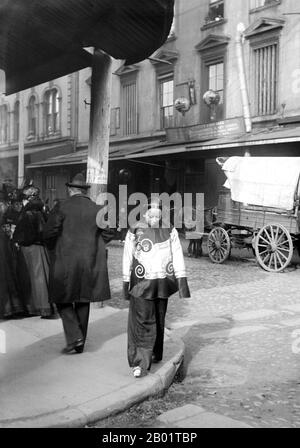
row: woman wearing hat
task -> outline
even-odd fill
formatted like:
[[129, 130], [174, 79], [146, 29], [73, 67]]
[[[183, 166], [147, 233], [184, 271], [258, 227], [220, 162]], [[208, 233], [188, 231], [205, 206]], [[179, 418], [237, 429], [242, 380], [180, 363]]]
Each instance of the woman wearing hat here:
[[128, 320], [128, 347], [127, 354], [129, 365], [132, 369], [135, 377], [144, 376], [150, 368], [152, 362], [162, 361], [163, 351], [165, 318], [169, 296], [178, 291], [181, 298], [189, 298], [190, 294], [186, 276], [183, 254], [178, 234], [175, 228], [163, 226], [160, 203], [156, 201], [151, 203], [144, 216], [145, 222], [139, 223], [128, 231], [125, 241], [123, 260], [123, 286], [125, 298], [130, 301]]
[[14, 263], [12, 250], [10, 236], [6, 229], [6, 221], [5, 217], [8, 209], [8, 199], [4, 191], [0, 191], [0, 319], [13, 317], [19, 315], [23, 315], [25, 312], [25, 308], [19, 297], [16, 278], [14, 268]]
[[32, 184], [23, 188], [22, 192], [23, 202], [23, 208], [17, 222], [13, 237], [13, 241], [19, 249], [18, 260], [20, 274], [28, 313], [32, 315], [39, 315], [44, 318], [50, 318], [55, 317], [54, 309], [50, 305], [48, 299], [49, 258], [47, 250], [43, 243], [42, 236], [43, 226], [45, 222], [45, 217], [43, 212], [44, 204], [39, 195], [39, 189]]

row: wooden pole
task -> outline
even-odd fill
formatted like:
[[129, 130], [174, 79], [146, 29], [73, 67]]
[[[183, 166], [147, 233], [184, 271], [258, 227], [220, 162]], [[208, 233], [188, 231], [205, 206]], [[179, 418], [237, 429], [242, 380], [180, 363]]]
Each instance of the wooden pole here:
[[104, 53], [99, 50], [95, 50], [93, 57], [92, 77], [91, 88], [90, 132], [88, 150], [87, 175], [87, 183], [91, 184], [90, 193], [91, 199], [96, 202], [98, 195], [107, 191], [108, 168], [109, 152], [109, 137], [110, 115], [110, 105], [111, 85], [112, 73], [111, 68], [112, 60], [110, 56]]
[[19, 97], [19, 131], [18, 152], [18, 188], [21, 188], [23, 186], [24, 178], [24, 135], [25, 125], [24, 121], [25, 117], [24, 108], [24, 98], [23, 91], [21, 91]]

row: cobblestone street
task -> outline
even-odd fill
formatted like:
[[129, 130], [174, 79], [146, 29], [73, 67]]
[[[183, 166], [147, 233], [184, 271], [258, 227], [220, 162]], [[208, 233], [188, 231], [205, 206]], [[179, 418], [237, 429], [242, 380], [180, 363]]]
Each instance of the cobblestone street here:
[[[167, 317], [167, 328], [184, 340], [187, 350], [185, 362], [186, 375], [182, 382], [175, 382], [163, 397], [151, 399], [118, 416], [98, 423], [97, 427], [158, 427], [162, 425], [156, 420], [161, 413], [186, 404], [196, 404], [209, 411], [221, 414], [257, 427], [300, 427], [300, 271], [297, 267], [298, 258], [284, 273], [268, 273], [258, 267], [251, 251], [236, 251], [231, 259], [220, 265], [212, 264], [206, 255], [198, 259], [185, 258], [192, 298], [188, 300], [180, 300], [176, 295], [170, 299]], [[109, 262], [113, 299], [107, 304], [116, 307], [126, 307], [127, 303], [121, 297], [121, 269], [122, 247], [114, 243], [109, 249]]]

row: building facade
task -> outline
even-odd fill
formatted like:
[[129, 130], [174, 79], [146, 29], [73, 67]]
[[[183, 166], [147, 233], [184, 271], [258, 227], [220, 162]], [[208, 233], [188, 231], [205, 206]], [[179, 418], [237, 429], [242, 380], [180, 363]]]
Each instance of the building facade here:
[[[129, 192], [201, 192], [205, 194], [205, 207], [216, 206], [218, 193], [225, 180], [215, 158], [235, 155], [270, 156], [297, 156], [299, 152], [300, 130], [300, 12], [296, 0], [176, 0], [173, 27], [165, 44], [148, 59], [132, 66], [124, 66], [121, 61], [114, 60], [111, 99], [109, 189], [116, 193], [119, 184], [127, 183]], [[64, 197], [65, 193], [64, 184], [76, 172], [86, 170], [89, 127], [91, 69], [84, 70], [9, 97], [0, 97], [0, 179], [9, 176], [16, 180], [18, 136], [19, 120], [23, 120], [25, 131], [25, 154], [26, 176], [32, 177], [42, 190], [44, 198]]]

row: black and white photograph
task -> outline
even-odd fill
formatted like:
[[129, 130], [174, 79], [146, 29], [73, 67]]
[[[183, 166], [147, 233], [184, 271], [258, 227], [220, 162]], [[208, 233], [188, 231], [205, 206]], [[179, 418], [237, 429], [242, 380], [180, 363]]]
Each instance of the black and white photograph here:
[[138, 446], [176, 444], [180, 446], [202, 446], [204, 429], [300, 429], [300, 2], [296, 0], [0, 0], [0, 428], [2, 433], [25, 429], [48, 430], [44, 440], [56, 429], [63, 429], [86, 442], [85, 435], [94, 437], [87, 446]]

